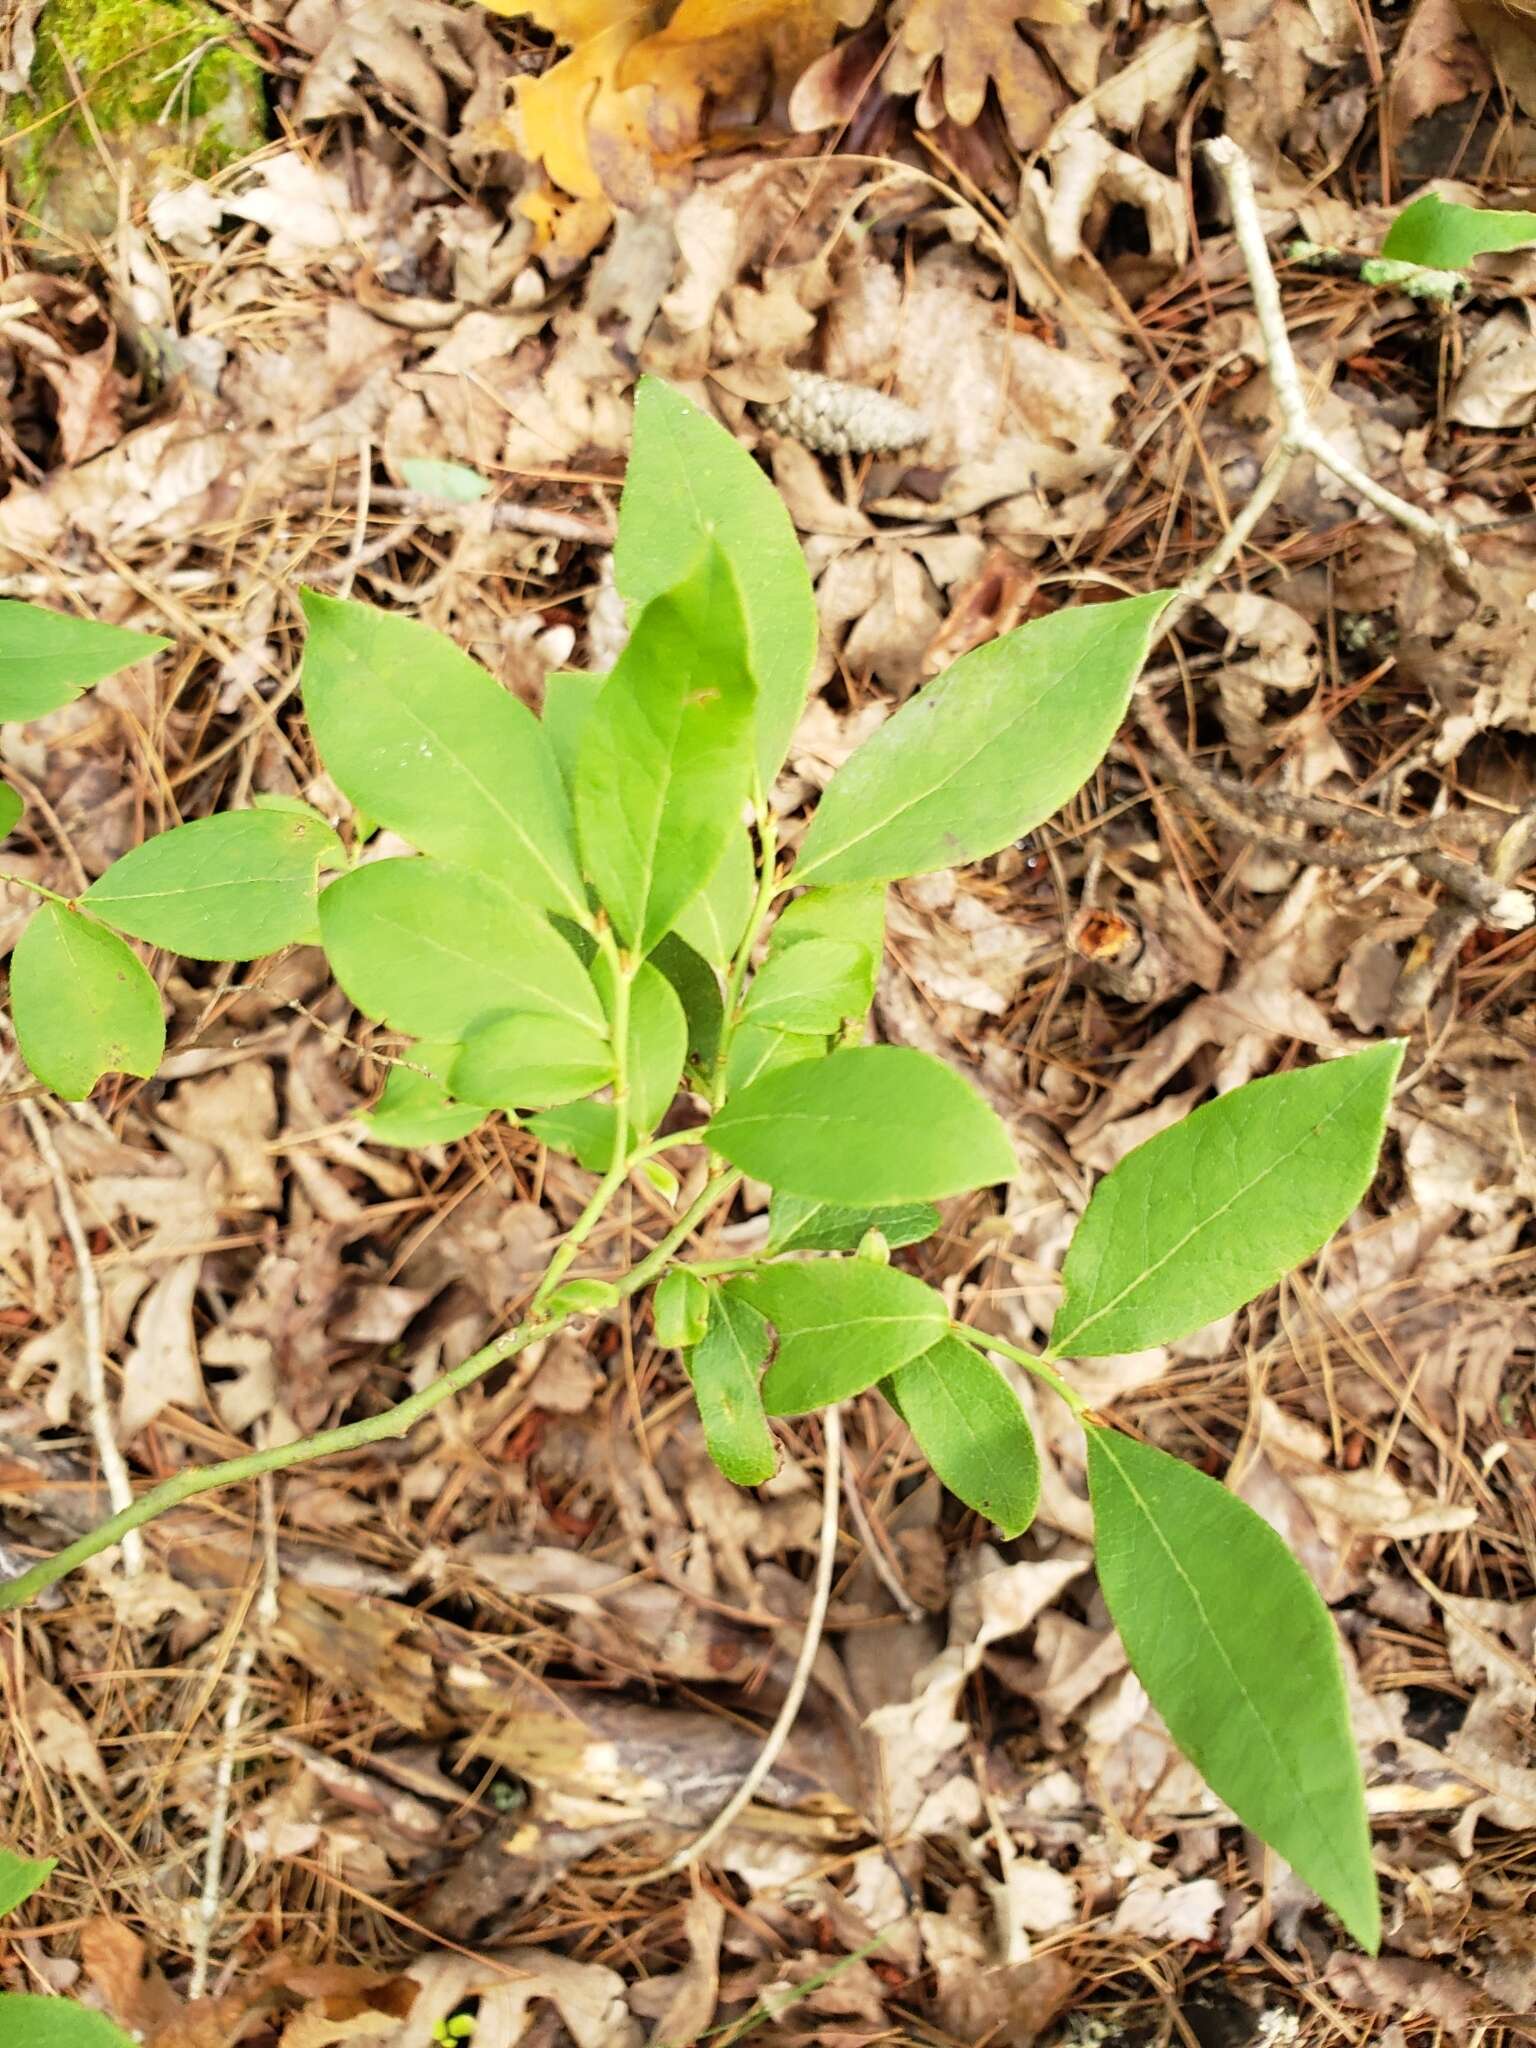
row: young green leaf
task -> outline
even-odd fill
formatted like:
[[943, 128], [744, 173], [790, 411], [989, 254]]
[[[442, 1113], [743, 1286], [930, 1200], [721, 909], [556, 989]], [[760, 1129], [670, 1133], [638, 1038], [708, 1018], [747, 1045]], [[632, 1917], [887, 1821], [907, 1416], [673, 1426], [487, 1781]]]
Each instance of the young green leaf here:
[[573, 799], [581, 739], [588, 719], [607, 681], [607, 675], [560, 671], [547, 675], [541, 722], [544, 733], [554, 754], [565, 789]]
[[56, 1859], [27, 1859], [0, 1845], [0, 1914], [8, 1913], [44, 1884], [56, 1866]]
[[531, 711], [441, 634], [412, 619], [306, 591], [302, 597], [309, 630], [301, 675], [305, 710], [318, 751], [329, 773], [355, 806], [426, 853], [487, 873], [529, 902], [588, 923], [587, 899], [577, 871], [569, 803], [549, 741]]
[[667, 1348], [683, 1350], [691, 1348], [701, 1341], [709, 1325], [714, 1297], [703, 1281], [685, 1267], [674, 1267], [657, 1283], [652, 1300], [654, 1328], [657, 1342]]
[[800, 941], [771, 954], [750, 985], [742, 1012], [743, 1020], [763, 1030], [831, 1036], [846, 1019], [860, 1016], [867, 1005], [873, 968], [865, 947], [838, 940], [813, 938]]
[[881, 1208], [850, 1208], [807, 1199], [776, 1189], [770, 1199], [769, 1232], [765, 1250], [770, 1255], [794, 1250], [828, 1252], [855, 1251], [869, 1230], [878, 1229], [892, 1250], [925, 1240], [940, 1226], [939, 1210], [924, 1202]]
[[767, 1316], [777, 1330], [777, 1352], [763, 1384], [763, 1400], [769, 1415], [795, 1415], [842, 1401], [872, 1385], [936, 1343], [949, 1326], [943, 1299], [926, 1285], [899, 1270], [863, 1260], [822, 1260], [801, 1264], [770, 1265], [728, 1283], [727, 1293]]
[[468, 1028], [447, 1080], [455, 1098], [516, 1111], [552, 1107], [586, 1097], [614, 1079], [614, 1054], [606, 1034], [545, 1012], [502, 1012], [482, 1019]]
[[686, 1021], [689, 1056], [706, 1068], [713, 1064], [718, 1050], [723, 1020], [723, 998], [719, 979], [713, 969], [674, 931], [661, 940], [648, 963], [665, 977], [680, 1000]]
[[712, 542], [683, 581], [648, 603], [585, 725], [577, 769], [575, 807], [585, 867], [624, 945], [644, 955], [652, 949], [712, 874], [736, 831], [751, 772], [752, 720], [755, 685], [746, 661], [740, 602], [729, 564]]
[[868, 959], [868, 981], [854, 1015], [863, 1015], [872, 1003], [885, 944], [885, 901], [888, 887], [884, 882], [862, 883], [808, 888], [784, 906], [777, 916], [767, 954], [770, 963], [788, 948], [806, 939], [840, 942], [862, 948]]
[[612, 1103], [588, 1100], [576, 1102], [536, 1114], [527, 1120], [527, 1127], [546, 1146], [575, 1158], [585, 1170], [600, 1173], [609, 1167], [614, 1154], [616, 1113]]
[[1510, 250], [1536, 243], [1536, 213], [1475, 208], [1449, 202], [1436, 193], [1426, 193], [1409, 205], [1392, 224], [1380, 253], [1389, 260], [1413, 263], [1430, 269], [1465, 270], [1479, 254]]
[[453, 1142], [476, 1128], [489, 1113], [488, 1107], [454, 1100], [447, 1087], [447, 1076], [460, 1049], [454, 1042], [419, 1041], [409, 1046], [390, 1070], [378, 1103], [360, 1118], [373, 1142], [412, 1149]]
[[636, 975], [631, 988], [628, 1048], [629, 1084], [628, 1118], [633, 1133], [648, 1134], [657, 1128], [675, 1099], [688, 1049], [688, 1024], [681, 1002], [669, 980], [648, 961]]
[[726, 1063], [726, 1085], [728, 1098], [741, 1094], [765, 1076], [800, 1063], [825, 1058], [827, 1051], [826, 1035], [780, 1032], [743, 1022], [733, 1035]]
[[826, 788], [800, 851], [793, 880], [832, 883], [894, 879], [979, 860], [1033, 829], [1074, 795], [1101, 761], [1120, 722], [1169, 592], [1058, 611], [974, 650], [911, 698], [855, 752]]
[[881, 1388], [906, 1424], [937, 1475], [950, 1492], [995, 1524], [1007, 1537], [1019, 1536], [1034, 1518], [1039, 1495], [1039, 1462], [1033, 1434], [1019, 1399], [997, 1368], [965, 1341], [947, 1334], [939, 1343], [886, 1378]]
[[752, 848], [745, 830], [738, 830], [727, 840], [725, 851], [704, 889], [680, 912], [674, 930], [706, 961], [723, 970], [729, 965], [745, 930], [756, 890], [756, 874]]
[[602, 1005], [576, 954], [544, 918], [487, 876], [434, 859], [385, 859], [359, 867], [331, 884], [319, 898], [322, 941], [337, 981], [364, 1014], [428, 1039], [459, 1039], [473, 1021], [497, 1010], [537, 1011], [601, 1034], [606, 1029]]
[[728, 1293], [718, 1293], [713, 1300], [708, 1326], [702, 1338], [685, 1357], [710, 1457], [725, 1476], [738, 1486], [762, 1485], [774, 1476], [778, 1462], [778, 1450], [764, 1411], [758, 1375], [770, 1348], [768, 1324], [752, 1306]]
[[8, 837], [23, 816], [24, 808], [22, 797], [8, 784], [0, 781], [0, 838]]
[[79, 2005], [63, 1997], [16, 1993], [0, 1993], [0, 2041], [18, 2048], [137, 2048], [134, 2039], [114, 2025], [104, 2014]]
[[1257, 1080], [1220, 1097], [1127, 1154], [1096, 1188], [1069, 1247], [1063, 1267], [1064, 1296], [1052, 1327], [1048, 1356], [1110, 1356], [1176, 1340], [1250, 1301], [1325, 1243], [1363, 1196], [1375, 1172], [1391, 1091], [1404, 1051], [1399, 1040], [1291, 1073]]
[[400, 464], [400, 472], [407, 487], [411, 490], [449, 502], [464, 504], [476, 502], [490, 494], [493, 486], [477, 471], [457, 462], [428, 458], [404, 458]]
[[1359, 1942], [1374, 1954], [1379, 1942], [1379, 1909], [1362, 1785], [1333, 1624], [1313, 1584], [1269, 1525], [1217, 1482], [1165, 1453], [1105, 1427], [1088, 1424], [1088, 1470], [1100, 1585], [1130, 1662], [1175, 1741], [1239, 1818], [1275, 1849], [1336, 1913]]
[[85, 915], [48, 902], [33, 914], [13, 952], [10, 974], [12, 1019], [23, 1058], [36, 1078], [66, 1100], [84, 1100], [104, 1073], [116, 1070], [147, 1078], [153, 1075], [165, 1050], [165, 1029], [159, 990], [143, 965], [122, 939]]
[[247, 961], [318, 937], [317, 884], [319, 865], [344, 865], [345, 853], [333, 830], [318, 816], [268, 808], [222, 813], [176, 827], [147, 840], [121, 857], [87, 890], [83, 902], [114, 928], [195, 960]]
[[157, 654], [172, 643], [164, 639], [54, 611], [18, 600], [0, 600], [0, 720], [32, 721], [72, 701], [88, 687], [120, 669]]
[[759, 687], [756, 747], [758, 774], [764, 791], [772, 786], [802, 712], [817, 644], [818, 624], [811, 583], [784, 501], [745, 448], [725, 429], [667, 385], [646, 376], [637, 391], [633, 450], [621, 500], [613, 569], [619, 590], [635, 609], [643, 607], [685, 578], [707, 537], [719, 542], [739, 582], [750, 662]]
[[932, 1056], [906, 1047], [854, 1047], [767, 1074], [730, 1099], [706, 1129], [706, 1141], [743, 1171], [789, 1193], [847, 1206], [896, 1204], [937, 1199], [1010, 1179], [1016, 1169], [1013, 1149], [1001, 1121], [962, 1078]]

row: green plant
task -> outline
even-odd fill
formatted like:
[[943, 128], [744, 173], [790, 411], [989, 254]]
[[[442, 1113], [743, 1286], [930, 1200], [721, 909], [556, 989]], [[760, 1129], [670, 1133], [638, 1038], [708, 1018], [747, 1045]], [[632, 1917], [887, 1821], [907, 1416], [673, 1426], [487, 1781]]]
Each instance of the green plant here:
[[[173, 1504], [205, 1490], [395, 1434], [570, 1316], [600, 1315], [654, 1284], [654, 1329], [685, 1361], [712, 1456], [740, 1484], [773, 1474], [772, 1422], [880, 1389], [954, 1493], [1014, 1537], [1034, 1515], [1038, 1464], [1023, 1406], [994, 1359], [1004, 1356], [1053, 1387], [1084, 1424], [1105, 1598], [1150, 1697], [1215, 1790], [1374, 1948], [1380, 1931], [1365, 1812], [1332, 1624], [1312, 1585], [1267, 1525], [1222, 1486], [1091, 1414], [1061, 1363], [1168, 1343], [1239, 1307], [1327, 1241], [1369, 1186], [1402, 1048], [1393, 1042], [1234, 1090], [1131, 1153], [1094, 1191], [1070, 1249], [1052, 1341], [1039, 1357], [953, 1320], [941, 1295], [890, 1259], [934, 1230], [939, 1199], [1009, 1180], [1016, 1158], [1004, 1125], [959, 1075], [925, 1053], [863, 1042], [882, 946], [888, 882], [989, 855], [1048, 818], [1095, 770], [1117, 728], [1169, 594], [1068, 608], [970, 653], [881, 726], [827, 787], [794, 860], [781, 864], [771, 791], [803, 704], [817, 633], [810, 584], [784, 507], [744, 449], [665, 385], [642, 383], [614, 563], [634, 615], [629, 643], [608, 678], [552, 676], [542, 722], [448, 642], [412, 620], [310, 594], [302, 697], [320, 760], [357, 810], [346, 841], [308, 807], [287, 799], [179, 827], [125, 855], [76, 901], [48, 898], [16, 946], [11, 997], [18, 1043], [40, 1081], [79, 1097], [108, 1069], [152, 1073], [164, 1046], [158, 994], [125, 936], [213, 960], [317, 938], [355, 1007], [409, 1039], [372, 1116], [374, 1138], [400, 1146], [439, 1142], [501, 1112], [599, 1176], [515, 1328], [386, 1414], [171, 1479], [0, 1593], [9, 1608]], [[579, 1276], [570, 1271], [607, 1205], [635, 1172], [679, 1206], [674, 1226], [630, 1273]], [[57, 664], [33, 654], [27, 715], [154, 646], [28, 613], [35, 648], [59, 633]], [[747, 1175], [772, 1189], [765, 1249], [726, 1261], [689, 1257], [695, 1231]], [[684, 1204], [666, 1155], [700, 1147], [706, 1164]], [[417, 848], [414, 857], [369, 858], [375, 825]]]
[[[134, 2048], [133, 2039], [100, 2013], [56, 1996], [0, 1992], [0, 2042], [27, 2048]], [[0, 1913], [9, 1912], [45, 1884], [55, 1867], [54, 1859], [28, 1860], [0, 1846]]]

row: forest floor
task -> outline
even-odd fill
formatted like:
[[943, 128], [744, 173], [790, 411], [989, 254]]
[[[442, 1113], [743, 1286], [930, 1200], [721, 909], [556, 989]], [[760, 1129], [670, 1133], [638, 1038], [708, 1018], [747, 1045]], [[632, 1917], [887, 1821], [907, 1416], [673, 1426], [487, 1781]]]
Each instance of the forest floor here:
[[[1204, 807], [1139, 720], [1064, 815], [1000, 857], [894, 889], [875, 1030], [954, 1061], [1009, 1119], [1022, 1160], [1011, 1194], [955, 1201], [911, 1268], [1023, 1343], [1048, 1325], [1062, 1250], [1095, 1176], [1216, 1089], [1404, 1027], [1411, 1043], [1377, 1188], [1323, 1257], [1257, 1305], [1180, 1345], [1093, 1364], [1088, 1397], [1236, 1487], [1295, 1547], [1341, 1624], [1388, 1929], [1372, 1960], [1214, 1802], [1149, 1711], [1094, 1589], [1080, 1431], [1050, 1394], [1030, 1396], [1046, 1473], [1038, 1525], [1009, 1544], [944, 1494], [874, 1400], [851, 1403], [842, 1544], [827, 1641], [784, 1765], [705, 1876], [646, 1877], [731, 1791], [783, 1694], [814, 1563], [820, 1434], [792, 1423], [776, 1481], [738, 1493], [709, 1466], [677, 1361], [625, 1312], [483, 1383], [401, 1443], [197, 1503], [151, 1527], [142, 1573], [103, 1558], [3, 1632], [0, 1838], [61, 1858], [55, 1880], [6, 1925], [0, 1982], [76, 1991], [161, 2048], [425, 2048], [455, 2012], [481, 2048], [733, 2042], [1388, 2044], [1536, 2039], [1536, 933], [1457, 927], [1437, 877], [1407, 857], [1304, 863]], [[1200, 565], [1252, 490], [1279, 425], [1246, 275], [1199, 141], [1232, 135], [1251, 162], [1315, 419], [1371, 476], [1464, 526], [1479, 596], [1462, 603], [1348, 487], [1301, 462], [1244, 554], [1158, 656], [1154, 699], [1191, 757], [1257, 791], [1337, 799], [1397, 826], [1453, 809], [1507, 821], [1529, 802], [1536, 756], [1536, 252], [1484, 260], [1461, 303], [1441, 309], [1362, 283], [1357, 268], [1417, 191], [1519, 207], [1536, 191], [1536, 23], [1495, 2], [1315, 0], [901, 0], [676, 10], [551, 0], [535, 11], [577, 43], [453, 0], [252, 0], [227, 7], [266, 71], [271, 140], [230, 167], [154, 194], [125, 175], [111, 222], [48, 231], [12, 208], [0, 284], [0, 589], [169, 635], [176, 649], [0, 742], [29, 810], [9, 867], [71, 892], [148, 832], [271, 792], [343, 808], [313, 758], [296, 692], [301, 584], [412, 610], [537, 704], [549, 669], [607, 667], [625, 630], [607, 560], [638, 372], [676, 381], [758, 450], [802, 533], [824, 626], [814, 694], [777, 796], [787, 825], [861, 739], [954, 655], [1085, 590], [1171, 586]], [[387, 1406], [512, 1320], [589, 1182], [504, 1121], [418, 1156], [370, 1143], [358, 1123], [389, 1061], [306, 948], [245, 970], [158, 961], [173, 1020], [165, 1068], [46, 1118], [91, 1254], [83, 1272], [11, 1066], [0, 1124], [0, 1531], [11, 1571], [101, 1516], [84, 1390], [99, 1346], [117, 1434], [138, 1482]], [[908, 451], [839, 456], [763, 421], [797, 368], [892, 394], [923, 418]], [[592, 1271], [659, 1233], [640, 1188]], [[220, 1768], [230, 1780], [229, 1834], [202, 1907]], [[490, 490], [448, 499], [421, 461], [472, 469]], [[1295, 235], [1356, 259], [1310, 269], [1279, 254]], [[26, 911], [0, 890], [0, 952]], [[10, 23], [22, 65], [36, 4]]]

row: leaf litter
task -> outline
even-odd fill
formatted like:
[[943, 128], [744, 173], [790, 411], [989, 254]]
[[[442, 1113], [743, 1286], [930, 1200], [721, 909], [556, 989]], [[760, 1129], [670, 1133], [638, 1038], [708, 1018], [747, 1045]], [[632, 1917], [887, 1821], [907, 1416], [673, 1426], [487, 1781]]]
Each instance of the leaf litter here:
[[[426, 1441], [285, 1481], [274, 1538], [282, 1585], [240, 1742], [213, 1998], [184, 1995], [227, 1670], [267, 1541], [254, 1499], [213, 1500], [155, 1528], [140, 1589], [94, 1572], [7, 1650], [6, 1837], [63, 1858], [0, 1960], [7, 1988], [78, 1988], [156, 2043], [417, 2043], [469, 2010], [476, 2044], [686, 2042], [745, 2023], [777, 2040], [1196, 2038], [1215, 1999], [1238, 2041], [1450, 2038], [1530, 2010], [1532, 1481], [1532, 940], [1486, 930], [1464, 944], [1409, 1063], [1382, 1191], [1279, 1296], [1159, 1351], [1093, 1362], [1090, 1397], [1232, 1483], [1294, 1546], [1340, 1622], [1389, 1907], [1383, 1958], [1337, 1953], [1303, 1891], [1229, 1824], [1148, 1709], [1093, 1585], [1080, 1429], [1047, 1391], [1021, 1387], [1042, 1441], [1042, 1514], [1015, 1545], [959, 1514], [871, 1406], [851, 1410], [855, 1491], [829, 1633], [797, 1736], [708, 1879], [657, 1889], [631, 1883], [709, 1816], [748, 1765], [794, 1659], [816, 1524], [814, 1427], [791, 1425], [777, 1479], [746, 1496], [720, 1482], [681, 1406], [676, 1365], [628, 1315], [551, 1345], [448, 1409]], [[805, 797], [942, 662], [1097, 579], [1142, 591], [1192, 568], [1251, 489], [1279, 428], [1239, 262], [1188, 149], [1217, 120], [1253, 157], [1269, 227], [1366, 252], [1419, 183], [1518, 206], [1536, 166], [1485, 96], [1530, 84], [1486, 10], [1279, 5], [819, 4], [449, 7], [432, 0], [261, 1], [254, 13], [279, 126], [250, 162], [125, 206], [101, 248], [37, 245], [13, 218], [0, 297], [0, 570], [4, 591], [171, 633], [178, 654], [0, 740], [8, 770], [42, 795], [6, 857], [15, 872], [76, 887], [149, 829], [270, 792], [337, 810], [294, 709], [296, 583], [412, 607], [537, 704], [549, 667], [612, 664], [621, 632], [604, 561], [639, 369], [675, 379], [754, 447], [788, 501], [818, 586], [817, 684], [780, 791], [791, 838]], [[89, 1237], [120, 1436], [145, 1477], [368, 1411], [465, 1354], [515, 1311], [590, 1182], [510, 1129], [407, 1155], [372, 1146], [357, 1123], [400, 1048], [357, 1024], [303, 949], [246, 971], [174, 966], [170, 1065], [54, 1126]], [[1381, 1030], [1398, 966], [1436, 917], [1435, 886], [1408, 863], [1326, 874], [1235, 839], [1165, 783], [1131, 727], [1064, 817], [982, 866], [896, 888], [877, 1030], [958, 1061], [1009, 1119], [1021, 1162], [1005, 1206], [965, 1197], [907, 1261], [972, 1320], [1029, 1342], [1049, 1328], [1062, 1252], [1093, 1175], [1214, 1091]], [[1529, 271], [1511, 260], [1497, 296], [1434, 320], [1345, 276], [1286, 270], [1286, 303], [1320, 419], [1369, 472], [1455, 514], [1469, 531], [1470, 578], [1423, 570], [1345, 487], [1298, 469], [1233, 581], [1188, 618], [1154, 682], [1202, 760], [1287, 795], [1511, 813], [1528, 799], [1533, 690], [1521, 430], [1531, 419]], [[15, 1112], [3, 1118], [1, 1497], [6, 1551], [56, 1546], [97, 1518], [80, 1286], [49, 1179]], [[923, 430], [909, 446], [824, 448], [788, 397], [809, 373], [895, 400]], [[476, 503], [420, 493], [415, 464], [458, 464], [491, 486]], [[38, 10], [8, 25], [14, 91]], [[725, 1241], [762, 1230], [748, 1198]]]

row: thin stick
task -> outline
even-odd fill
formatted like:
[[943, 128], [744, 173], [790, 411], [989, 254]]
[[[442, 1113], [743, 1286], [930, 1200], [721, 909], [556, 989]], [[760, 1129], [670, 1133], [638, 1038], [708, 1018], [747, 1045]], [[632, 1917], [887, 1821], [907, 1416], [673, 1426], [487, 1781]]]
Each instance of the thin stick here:
[[915, 1623], [923, 1620], [924, 1612], [905, 1587], [891, 1558], [887, 1555], [860, 1493], [857, 1476], [851, 1464], [845, 1464], [843, 1474], [843, 1492], [870, 1566], [880, 1584], [885, 1588], [906, 1620]]
[[758, 1755], [734, 1793], [697, 1838], [662, 1865], [631, 1880], [635, 1884], [671, 1878], [700, 1862], [735, 1823], [772, 1771], [798, 1718], [824, 1632], [834, 1575], [838, 1529], [842, 1435], [839, 1409], [835, 1405], [823, 1411], [824, 1443], [823, 1506], [816, 1571], [800, 1649], [784, 1701]]
[[[133, 1488], [127, 1464], [116, 1438], [112, 1406], [106, 1376], [104, 1327], [99, 1279], [69, 1178], [44, 1115], [35, 1102], [22, 1096], [17, 1104], [37, 1151], [52, 1180], [59, 1211], [77, 1266], [87, 1406], [92, 1434], [110, 1502], [116, 1512], [132, 1508]], [[124, 1533], [122, 1569], [131, 1577], [144, 1569], [144, 1546], [135, 1528]], [[18, 1586], [31, 1576], [29, 1572], [11, 1583]]]

